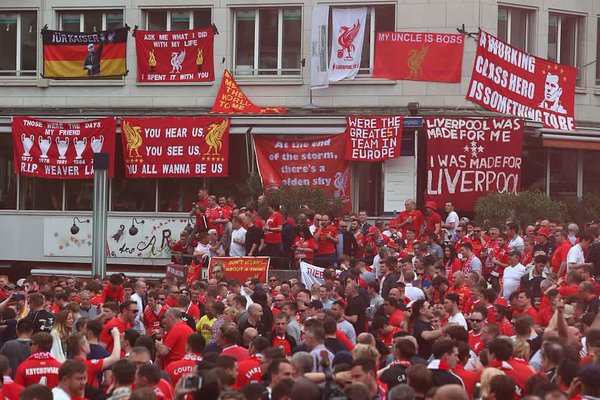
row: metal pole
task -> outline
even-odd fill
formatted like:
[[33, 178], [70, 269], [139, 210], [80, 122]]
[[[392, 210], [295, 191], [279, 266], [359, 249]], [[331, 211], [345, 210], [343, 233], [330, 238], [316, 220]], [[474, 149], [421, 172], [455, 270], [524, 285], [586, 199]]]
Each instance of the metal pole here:
[[93, 235], [92, 258], [92, 275], [100, 275], [103, 279], [106, 275], [106, 255], [107, 221], [108, 180], [109, 153], [95, 153], [93, 161], [94, 165], [94, 187], [93, 210]]

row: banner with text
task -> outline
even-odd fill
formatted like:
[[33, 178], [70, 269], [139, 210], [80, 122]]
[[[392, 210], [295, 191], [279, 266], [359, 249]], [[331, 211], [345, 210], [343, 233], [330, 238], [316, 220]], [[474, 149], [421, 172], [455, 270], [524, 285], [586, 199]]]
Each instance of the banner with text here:
[[400, 80], [407, 80], [445, 82], [457, 83], [461, 81], [461, 73], [465, 36], [461, 34], [431, 33], [418, 32], [377, 32], [376, 37], [373, 77]]
[[296, 139], [279, 139], [267, 136], [253, 136], [258, 167], [264, 189], [276, 188], [282, 185], [295, 186], [317, 186], [331, 190], [335, 196], [341, 198], [346, 211], [351, 209], [350, 176], [350, 163], [343, 158], [345, 143], [345, 134], [334, 135]]
[[109, 165], [109, 177], [113, 176], [114, 169], [113, 165], [115, 144], [116, 122], [114, 117], [108, 117], [100, 119], [74, 122], [64, 122], [50, 121], [26, 117], [14, 117], [12, 124], [12, 133], [14, 156], [14, 166], [16, 174], [44, 178], [69, 179], [84, 179], [93, 177], [93, 154], [101, 152], [108, 153], [111, 161]]
[[332, 32], [333, 36], [329, 68], [329, 82], [335, 82], [346, 79], [354, 79], [358, 73], [360, 68], [365, 34], [365, 27], [367, 11], [367, 7], [345, 9], [333, 7], [332, 12]]
[[212, 273], [214, 267], [219, 266], [223, 268], [223, 271], [228, 280], [231, 279], [237, 279], [242, 283], [252, 278], [258, 278], [261, 282], [266, 283], [270, 262], [270, 257], [211, 257], [209, 264], [209, 279], [214, 277], [213, 272]]
[[473, 211], [478, 198], [489, 193], [517, 193], [520, 189], [520, 175], [522, 160], [523, 132], [523, 121], [516, 118], [488, 118], [484, 119], [449, 117], [429, 117], [424, 120], [427, 133], [427, 187], [426, 200], [434, 200], [439, 205], [451, 200], [457, 209], [463, 211]]
[[541, 123], [546, 127], [560, 130], [575, 131], [574, 108], [575, 89], [577, 76], [577, 68], [559, 64], [526, 53], [500, 40], [484, 31], [480, 30], [475, 61], [466, 99], [481, 105], [490, 110], [532, 120]]
[[225, 70], [223, 76], [220, 88], [210, 113], [231, 114], [283, 114], [287, 112], [286, 108], [275, 107], [277, 108], [268, 107], [264, 108], [256, 106], [243, 92], [229, 70]]
[[128, 27], [108, 31], [83, 33], [56, 31], [46, 29], [42, 30], [43, 54], [44, 65], [43, 78], [80, 78], [115, 77], [127, 75], [126, 54]]
[[138, 82], [209, 82], [214, 81], [214, 68], [213, 55], [214, 33], [212, 28], [183, 31], [137, 31], [135, 36], [138, 71]]
[[378, 162], [400, 156], [403, 124], [403, 116], [351, 116], [347, 118], [346, 139], [346, 148], [345, 159], [354, 161]]
[[121, 118], [123, 156], [125, 164], [125, 174], [127, 178], [189, 177], [226, 177], [228, 173], [229, 129], [229, 119], [218, 117], [153, 117], [149, 118]]
[[[301, 261], [300, 264], [301, 281], [307, 288], [311, 288], [315, 283], [321, 285], [325, 284], [325, 281], [323, 277], [323, 273], [325, 269], [311, 264], [303, 261]], [[336, 276], [339, 277], [342, 271], [338, 269], [336, 272]]]

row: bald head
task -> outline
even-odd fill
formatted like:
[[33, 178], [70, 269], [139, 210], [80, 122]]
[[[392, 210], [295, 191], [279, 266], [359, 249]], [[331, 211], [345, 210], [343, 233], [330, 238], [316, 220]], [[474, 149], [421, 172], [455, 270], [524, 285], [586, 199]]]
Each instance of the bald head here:
[[434, 400], [469, 400], [469, 397], [467, 393], [460, 385], [454, 384], [444, 385], [439, 387], [435, 393]]
[[363, 332], [358, 335], [357, 339], [357, 343], [360, 344], [364, 344], [375, 347], [376, 346], [376, 342], [375, 338], [372, 334], [367, 332]]

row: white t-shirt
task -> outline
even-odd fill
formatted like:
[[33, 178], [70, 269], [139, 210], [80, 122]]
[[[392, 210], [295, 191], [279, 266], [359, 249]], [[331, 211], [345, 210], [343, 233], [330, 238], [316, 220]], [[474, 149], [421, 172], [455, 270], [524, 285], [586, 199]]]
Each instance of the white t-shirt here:
[[60, 387], [56, 387], [52, 389], [53, 400], [70, 400], [71, 396], [65, 391], [61, 388]]
[[566, 264], [567, 262], [567, 273], [569, 270], [569, 264], [580, 264], [585, 263], [585, 257], [582, 249], [579, 243], [576, 245], [571, 247], [567, 255]]
[[240, 229], [232, 230], [231, 234], [230, 255], [240, 257], [246, 255], [246, 249], [245, 245], [242, 245], [235, 243], [235, 240], [239, 240], [245, 242], [246, 229], [242, 227], [238, 228]]
[[453, 236], [455, 231], [456, 227], [458, 227], [460, 220], [458, 215], [455, 211], [451, 211], [448, 215], [445, 221], [446, 226], [447, 225], [453, 222], [454, 222], [454, 229], [446, 228], [447, 232], [448, 230], [448, 235]]
[[518, 250], [519, 252], [523, 252], [524, 248], [524, 242], [522, 237], [518, 235], [517, 236], [509, 241], [508, 246], [511, 250]]
[[461, 311], [458, 313], [449, 317], [448, 322], [449, 323], [454, 323], [459, 325], [463, 327], [467, 330], [468, 330], [468, 326], [465, 318]]
[[526, 272], [526, 268], [520, 263], [513, 267], [508, 266], [504, 269], [503, 276], [503, 287], [502, 296], [506, 299], [516, 290], [520, 283], [521, 278]]
[[199, 242], [196, 248], [195, 247], [195, 251], [200, 253], [202, 257], [203, 256], [206, 255], [210, 255], [210, 248], [208, 244], [206, 244], [206, 245]]

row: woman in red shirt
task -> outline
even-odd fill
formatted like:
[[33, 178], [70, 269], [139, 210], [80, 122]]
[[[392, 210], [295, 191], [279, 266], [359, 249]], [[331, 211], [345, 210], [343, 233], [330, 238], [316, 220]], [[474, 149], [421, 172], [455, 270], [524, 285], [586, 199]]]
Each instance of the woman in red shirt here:
[[309, 263], [313, 263], [315, 251], [316, 251], [317, 247], [315, 240], [311, 234], [309, 229], [306, 224], [301, 224], [298, 230], [299, 230], [298, 234], [294, 240], [292, 247], [294, 251], [294, 256], [295, 264], [296, 268], [299, 268], [300, 262], [302, 259]]
[[456, 249], [451, 245], [446, 245], [444, 248], [444, 256], [443, 263], [446, 271], [447, 279], [452, 281], [452, 274], [457, 271], [462, 269], [462, 264], [460, 260], [457, 256]]

